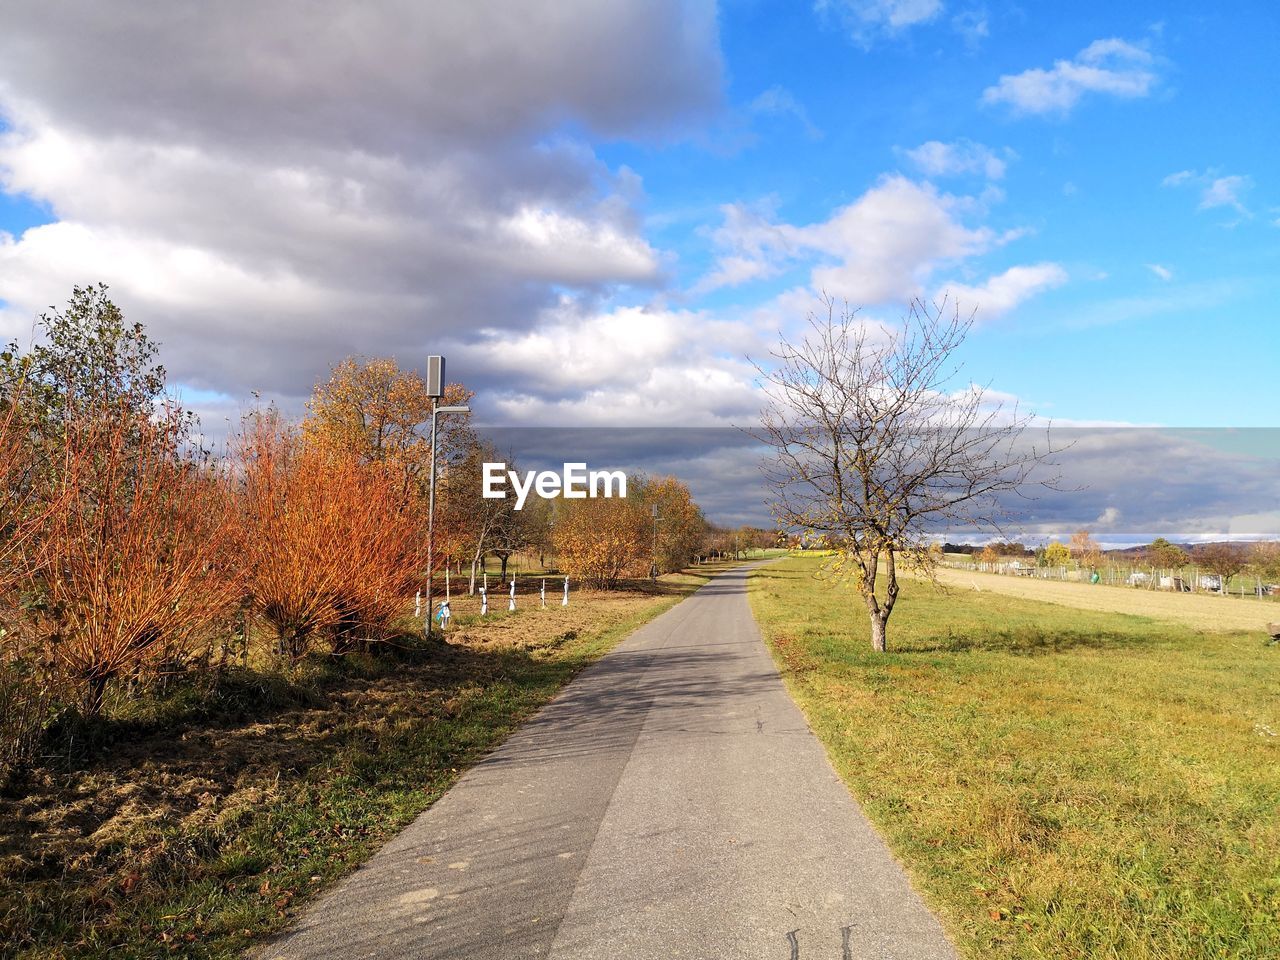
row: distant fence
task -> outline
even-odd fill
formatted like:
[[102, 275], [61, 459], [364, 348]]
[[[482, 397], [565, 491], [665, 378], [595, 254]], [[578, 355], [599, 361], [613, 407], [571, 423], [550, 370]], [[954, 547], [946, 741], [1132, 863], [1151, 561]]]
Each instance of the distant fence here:
[[1052, 580], [1090, 582], [1115, 586], [1172, 592], [1231, 594], [1243, 596], [1272, 596], [1280, 598], [1280, 585], [1267, 583], [1257, 576], [1246, 573], [1231, 577], [1224, 586], [1221, 577], [1194, 565], [1178, 568], [1159, 568], [1151, 566], [1104, 564], [1094, 567], [1037, 565], [1032, 559], [1006, 558], [991, 562], [981, 562], [975, 557], [966, 562], [950, 554], [942, 564], [955, 569], [976, 570], [1000, 575]]

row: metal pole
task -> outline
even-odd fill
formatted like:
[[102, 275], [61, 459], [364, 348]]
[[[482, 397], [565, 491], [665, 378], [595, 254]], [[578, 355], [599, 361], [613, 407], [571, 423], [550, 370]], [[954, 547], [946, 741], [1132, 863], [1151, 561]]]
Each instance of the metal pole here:
[[430, 637], [432, 629], [433, 604], [432, 599], [432, 584], [434, 544], [434, 511], [436, 472], [437, 410], [438, 401], [433, 397], [432, 404], [429, 483], [427, 563], [426, 608], [427, 613], [425, 634]]
[[653, 545], [651, 569], [650, 579], [656, 580], [658, 573], [657, 554], [659, 509], [656, 503], [652, 506], [653, 526]]

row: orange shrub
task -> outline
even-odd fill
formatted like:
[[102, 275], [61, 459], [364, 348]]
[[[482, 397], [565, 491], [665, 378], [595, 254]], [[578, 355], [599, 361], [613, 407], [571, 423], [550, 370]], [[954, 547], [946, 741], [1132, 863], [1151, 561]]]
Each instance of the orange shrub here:
[[18, 385], [0, 400], [0, 782], [35, 749], [51, 712], [52, 692], [38, 645], [33, 652], [16, 592], [29, 583], [35, 567], [29, 549], [48, 517], [50, 505], [36, 497], [36, 462], [32, 446], [26, 439], [20, 405], [23, 393]]
[[99, 712], [110, 680], [191, 655], [207, 645], [243, 592], [231, 553], [234, 529], [225, 479], [199, 460], [179, 453], [175, 425], [143, 421], [108, 410], [85, 415], [67, 426], [64, 457], [55, 482], [58, 507], [49, 514], [31, 554], [30, 568], [40, 601], [36, 628], [49, 655], [70, 679], [83, 686], [83, 707], [90, 716]]
[[332, 630], [337, 653], [366, 639], [382, 637], [405, 609], [424, 572], [420, 554], [424, 538], [415, 500], [404, 500], [402, 475], [390, 464], [362, 463], [354, 453], [306, 443], [272, 414], [254, 417], [241, 440], [240, 451], [244, 474], [242, 535], [253, 607], [277, 631], [278, 653], [294, 661], [304, 656], [317, 632]]
[[25, 442], [19, 392], [16, 388], [13, 394], [0, 400], [0, 598], [7, 596], [29, 573], [18, 560], [22, 550], [39, 529], [48, 512], [35, 504], [34, 487], [34, 457], [31, 445]]

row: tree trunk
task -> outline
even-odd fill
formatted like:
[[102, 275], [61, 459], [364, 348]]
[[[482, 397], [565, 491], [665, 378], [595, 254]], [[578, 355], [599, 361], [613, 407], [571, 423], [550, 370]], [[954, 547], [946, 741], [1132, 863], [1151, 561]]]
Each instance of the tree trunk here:
[[476, 577], [478, 562], [478, 557], [474, 557], [471, 563], [468, 593], [469, 596], [474, 596], [476, 587]]
[[86, 716], [96, 717], [100, 714], [104, 701], [109, 677], [101, 674], [88, 677], [84, 703]]
[[886, 632], [887, 622], [887, 615], [881, 614], [872, 614], [870, 619], [871, 625], [871, 638], [874, 651], [878, 653], [884, 653], [887, 649], [887, 636]]
[[341, 656], [364, 649], [358, 634], [360, 625], [357, 615], [346, 605], [339, 604], [339, 621], [333, 626], [333, 639], [331, 651], [334, 656]]
[[878, 547], [867, 551], [861, 560], [862, 576], [859, 587], [867, 606], [871, 628], [872, 649], [879, 654], [887, 651], [887, 623], [896, 601], [899, 589], [896, 574], [896, 562], [891, 546], [885, 550], [885, 595], [882, 601], [875, 593], [880, 564], [881, 551]]
[[500, 577], [503, 582], [506, 582], [507, 578], [508, 554], [501, 554], [500, 556], [501, 568]]

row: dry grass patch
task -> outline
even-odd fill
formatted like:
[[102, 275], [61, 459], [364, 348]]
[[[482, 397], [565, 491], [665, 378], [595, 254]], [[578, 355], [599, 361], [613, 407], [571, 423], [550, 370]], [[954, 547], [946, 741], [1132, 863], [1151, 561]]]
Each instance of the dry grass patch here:
[[1088, 610], [1120, 613], [1177, 623], [1203, 631], [1262, 631], [1268, 622], [1280, 619], [1280, 604], [1273, 598], [1244, 597], [1199, 593], [1190, 594], [1072, 581], [1044, 580], [943, 567], [937, 570], [940, 583], [956, 591], [989, 592]]

